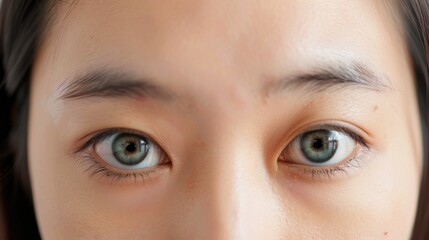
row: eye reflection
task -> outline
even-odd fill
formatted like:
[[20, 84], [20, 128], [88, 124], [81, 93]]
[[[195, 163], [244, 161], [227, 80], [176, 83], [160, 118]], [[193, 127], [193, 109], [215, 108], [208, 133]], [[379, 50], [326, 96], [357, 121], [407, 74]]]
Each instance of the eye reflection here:
[[300, 139], [300, 147], [302, 152], [307, 159], [312, 162], [317, 163], [322, 163], [330, 160], [335, 154], [337, 150], [339, 137], [337, 132], [328, 130], [314, 130], [316, 131], [311, 131], [304, 134], [302, 136]]
[[345, 160], [350, 159], [357, 150], [358, 140], [347, 133], [338, 130], [322, 129], [307, 131], [294, 139], [285, 149], [282, 154], [281, 159], [287, 162], [316, 167], [319, 166], [328, 166], [335, 165]]
[[113, 132], [94, 143], [93, 147], [96, 157], [114, 167], [125, 170], [136, 170], [153, 167], [163, 164], [166, 160], [162, 150], [155, 142], [148, 138], [134, 133], [118, 132]]
[[117, 136], [113, 141], [112, 146], [112, 150], [113, 154], [118, 161], [122, 164], [130, 166], [135, 165], [143, 161], [147, 155], [148, 151], [148, 144], [147, 140], [142, 137], [132, 134], [122, 133]]

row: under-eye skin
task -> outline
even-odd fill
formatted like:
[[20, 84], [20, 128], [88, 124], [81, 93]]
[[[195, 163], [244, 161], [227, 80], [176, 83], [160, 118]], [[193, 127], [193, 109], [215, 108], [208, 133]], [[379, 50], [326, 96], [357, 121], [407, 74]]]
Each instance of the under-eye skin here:
[[108, 180], [112, 183], [131, 183], [144, 182], [152, 179], [158, 176], [167, 170], [171, 168], [171, 162], [167, 155], [164, 151], [155, 141], [141, 133], [135, 131], [122, 129], [108, 129], [95, 134], [92, 138], [76, 151], [76, 154], [81, 163], [86, 166], [86, 171], [92, 177], [98, 177], [99, 180]]
[[328, 123], [330, 124], [320, 124], [300, 132], [284, 149], [280, 155], [279, 159], [279, 163], [288, 167], [287, 170], [292, 171], [297, 174], [306, 178], [309, 177], [313, 180], [319, 179], [322, 180], [326, 179], [335, 180], [340, 174], [344, 176], [349, 176], [353, 170], [361, 170], [361, 166], [371, 152], [371, 146], [365, 138], [351, 128], [343, 124]]

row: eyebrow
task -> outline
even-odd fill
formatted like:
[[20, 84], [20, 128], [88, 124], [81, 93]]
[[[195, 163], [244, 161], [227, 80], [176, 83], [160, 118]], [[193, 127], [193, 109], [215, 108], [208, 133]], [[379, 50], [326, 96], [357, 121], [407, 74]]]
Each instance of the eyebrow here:
[[164, 100], [168, 100], [174, 97], [173, 93], [162, 87], [153, 83], [150, 79], [138, 77], [132, 74], [122, 72], [108, 69], [100, 69], [88, 72], [81, 75], [75, 76], [61, 84], [58, 89], [60, 93], [59, 99], [63, 100], [93, 98], [96, 97], [106, 98], [125, 97], [133, 98], [137, 97], [148, 98], [155, 98]]
[[[289, 76], [273, 81], [268, 82], [264, 88], [269, 96], [281, 92], [303, 89], [310, 93], [324, 92], [330, 90], [339, 90], [345, 88], [359, 88], [379, 92], [383, 92], [393, 88], [390, 80], [382, 74], [377, 74], [367, 66], [358, 62], [353, 62], [349, 64], [331, 64], [316, 68], [312, 72], [308, 72]], [[158, 99], [166, 101], [177, 97], [172, 91], [171, 91], [155, 83], [154, 79], [139, 77], [135, 75], [106, 68], [103, 68], [80, 75], [71, 78], [61, 84], [58, 89], [60, 93], [59, 99], [63, 100], [92, 98], [97, 97], [108, 98], [123, 97], [133, 98], [137, 97]]]
[[302, 74], [297, 74], [274, 81], [268, 83], [266, 87], [268, 96], [279, 92], [290, 91], [301, 89], [304, 89], [310, 93], [315, 93], [336, 90], [340, 90], [346, 88], [355, 88], [368, 90], [378, 92], [385, 92], [394, 89], [391, 80], [383, 74], [377, 73], [366, 65], [356, 61], [349, 63], [342, 63], [330, 64], [314, 68], [313, 71]]

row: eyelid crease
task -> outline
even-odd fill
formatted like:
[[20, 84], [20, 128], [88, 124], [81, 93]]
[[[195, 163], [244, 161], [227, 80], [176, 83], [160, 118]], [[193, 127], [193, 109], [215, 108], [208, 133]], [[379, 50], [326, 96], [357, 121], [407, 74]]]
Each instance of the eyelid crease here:
[[[75, 154], [80, 153], [84, 153], [83, 158], [92, 162], [98, 166], [92, 175], [102, 172], [104, 172], [108, 175], [116, 175], [116, 177], [123, 176], [131, 176], [146, 171], [122, 173], [119, 171], [112, 170], [106, 167], [92, 156], [91, 153], [85, 153], [85, 150], [95, 143], [100, 142], [117, 133], [129, 133], [139, 135], [146, 137], [146, 134], [133, 130], [121, 128], [113, 128], [99, 131], [76, 151]], [[356, 141], [363, 148], [358, 151], [365, 152], [371, 150], [371, 145], [366, 141], [364, 137], [357, 133], [349, 127], [344, 126], [343, 124], [333, 123], [322, 123], [320, 124], [305, 128], [305, 131], [301, 130], [292, 141], [293, 141], [304, 133], [308, 131], [322, 129], [326, 129], [338, 131], [348, 135]], [[309, 167], [305, 168], [311, 170], [312, 175], [315, 175], [315, 171], [329, 173], [339, 170], [339, 167], [343, 166], [343, 165], [332, 168], [326, 167]], [[164, 157], [168, 158], [167, 154], [163, 151]], [[359, 153], [350, 160], [350, 161], [357, 157]], [[294, 166], [301, 165], [299, 164], [289, 164]], [[90, 171], [89, 167], [87, 171]]]
[[104, 140], [116, 133], [119, 131], [116, 129], [107, 129], [109, 130], [101, 131], [97, 134], [96, 134], [80, 147], [76, 150], [74, 152], [75, 154], [83, 151], [93, 144], [100, 141]]
[[[327, 123], [316, 124], [312, 124], [310, 125], [312, 126], [303, 128], [303, 130], [298, 131], [298, 132], [295, 136], [292, 141], [293, 141], [300, 136], [306, 132], [310, 131], [319, 130], [331, 130], [338, 131], [342, 133], [346, 134], [352, 138], [358, 143], [367, 148], [371, 148], [371, 144], [367, 141], [366, 141], [364, 137], [357, 133], [349, 127], [342, 123], [335, 123], [329, 122]], [[366, 132], [362, 130], [366, 135], [367, 133]]]
[[150, 139], [152, 139], [145, 134], [134, 130], [119, 128], [111, 128], [113, 129], [102, 130], [97, 133], [74, 153], [80, 164], [87, 165], [85, 172], [86, 173], [90, 172], [89, 176], [91, 177], [97, 175], [101, 178], [105, 177], [110, 179], [110, 183], [114, 183], [134, 180], [134, 184], [140, 181], [145, 182], [150, 179], [154, 179], [154, 175], [158, 175], [171, 168], [172, 164], [168, 156], [162, 148], [160, 148], [160, 162], [157, 166], [147, 167], [137, 170], [126, 170], [117, 168], [108, 163], [97, 154], [92, 146], [103, 141], [112, 136], [119, 133], [126, 133], [135, 134]]
[[[300, 172], [305, 175], [311, 175], [313, 180], [316, 177], [327, 177], [330, 181], [332, 176], [337, 173], [342, 172], [346, 174], [348, 169], [353, 168], [361, 168], [363, 161], [363, 156], [368, 155], [373, 152], [373, 148], [371, 144], [366, 141], [364, 137], [354, 131], [350, 128], [345, 126], [341, 126], [341, 124], [329, 123], [324, 123], [305, 128], [297, 133], [293, 139], [284, 149], [280, 154], [279, 159], [285, 159], [279, 161], [282, 162], [290, 168]], [[285, 151], [289, 146], [293, 142], [301, 136], [306, 132], [316, 130], [322, 130], [322, 129], [338, 131], [348, 135], [355, 140], [357, 144], [359, 149], [355, 150], [355, 152], [352, 157], [345, 162], [343, 161], [337, 164], [330, 166], [312, 166], [301, 164], [288, 162], [286, 157], [284, 157]], [[354, 163], [355, 165], [351, 164]]]

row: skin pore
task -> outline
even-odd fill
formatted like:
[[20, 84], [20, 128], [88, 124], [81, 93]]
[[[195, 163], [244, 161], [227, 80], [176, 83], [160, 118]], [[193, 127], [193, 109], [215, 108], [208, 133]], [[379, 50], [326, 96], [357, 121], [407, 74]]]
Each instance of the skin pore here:
[[[53, 19], [38, 51], [31, 80], [29, 131], [29, 167], [37, 219], [43, 239], [408, 239], [415, 215], [422, 156], [412, 70], [405, 43], [387, 7], [380, 1], [365, 0], [353, 1], [326, 0], [296, 1], [290, 0], [214, 1], [120, 0], [98, 1], [80, 0], [75, 4], [59, 3]], [[109, 136], [93, 138], [113, 129], [153, 140], [151, 154], [163, 159], [162, 165], [136, 170], [117, 167], [107, 160]], [[299, 137], [306, 133], [321, 129], [338, 130], [351, 141], [352, 151], [333, 165], [310, 166], [296, 149]], [[102, 156], [95, 151], [107, 146]]]

